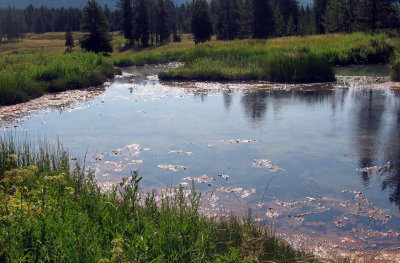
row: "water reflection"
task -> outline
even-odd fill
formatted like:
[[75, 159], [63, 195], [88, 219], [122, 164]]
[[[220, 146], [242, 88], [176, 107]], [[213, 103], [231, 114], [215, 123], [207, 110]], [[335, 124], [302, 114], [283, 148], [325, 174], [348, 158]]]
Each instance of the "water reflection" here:
[[[345, 99], [350, 89], [337, 88], [330, 86], [316, 86], [294, 87], [288, 87], [281, 89], [275, 87], [251, 89], [244, 90], [241, 98], [241, 102], [243, 106], [245, 116], [252, 122], [259, 122], [264, 120], [269, 106], [271, 107], [275, 116], [279, 118], [280, 110], [286, 108], [294, 102], [303, 104], [309, 107], [313, 107], [317, 105], [330, 105], [332, 110], [333, 116], [337, 110], [343, 110], [345, 103]], [[224, 91], [224, 105], [232, 103], [226, 99], [228, 92]]]
[[[129, 175], [131, 170], [139, 169], [144, 187], [163, 187], [185, 182], [184, 178], [195, 178], [198, 189], [215, 193], [218, 185], [222, 185], [218, 198], [221, 206], [223, 198], [236, 211], [246, 212], [249, 207], [262, 210], [261, 215], [274, 216], [285, 226], [296, 230], [320, 232], [322, 236], [327, 233], [351, 232], [351, 227], [358, 227], [358, 210], [363, 199], [365, 204], [361, 220], [364, 227], [386, 233], [392, 229], [399, 231], [400, 183], [400, 94], [388, 89], [366, 89], [344, 88], [337, 85], [297, 86], [260, 83], [161, 83], [156, 79], [157, 67], [134, 69], [117, 78], [107, 89], [86, 102], [71, 104], [61, 115], [51, 110], [45, 110], [39, 114], [35, 112], [20, 126], [33, 135], [59, 136], [73, 155], [84, 154], [88, 145], [92, 151], [87, 156], [98, 155], [90, 164], [95, 170], [100, 182], [110, 185]], [[252, 166], [255, 160], [265, 160], [286, 170], [277, 173], [269, 187], [262, 208], [258, 206], [273, 171]], [[373, 172], [357, 172], [357, 168], [385, 165], [390, 160], [392, 168]], [[377, 220], [376, 209], [385, 210]], [[212, 178], [211, 182], [201, 183], [206, 178]]]
[[222, 91], [224, 102], [224, 104], [226, 111], [229, 111], [232, 103], [232, 99], [233, 93], [230, 89], [228, 90], [224, 90]]
[[386, 143], [385, 155], [386, 159], [390, 161], [392, 165], [392, 169], [388, 175], [383, 179], [382, 184], [382, 190], [391, 190], [390, 198], [390, 202], [397, 204], [400, 211], [400, 103], [399, 98], [396, 98], [395, 110], [393, 112], [393, 117], [391, 122], [389, 136], [390, 140]]
[[372, 178], [378, 177], [381, 182], [383, 191], [390, 191], [389, 200], [400, 208], [400, 140], [399, 136], [400, 126], [400, 108], [398, 96], [388, 96], [387, 91], [383, 90], [369, 90], [355, 90], [352, 96], [354, 102], [353, 106], [354, 114], [354, 145], [358, 155], [358, 164], [360, 168], [378, 166], [391, 162], [391, 168], [382, 170], [374, 173], [364, 171], [360, 172], [362, 180], [366, 187], [370, 186]]
[[[386, 97], [381, 95], [379, 91], [368, 90], [366, 91], [362, 90], [354, 93], [355, 105], [355, 121], [354, 119], [355, 146], [358, 152], [359, 160], [359, 166], [363, 168], [365, 167], [369, 167], [379, 164], [375, 163], [383, 158], [378, 158], [380, 143], [379, 143], [381, 134], [382, 118], [385, 112]], [[366, 172], [362, 172], [362, 178], [366, 186], [369, 186], [370, 174]]]
[[267, 109], [267, 92], [264, 90], [246, 90], [243, 94], [241, 99], [241, 103], [242, 103], [245, 115], [247, 117], [253, 122], [257, 122], [261, 121], [264, 117]]

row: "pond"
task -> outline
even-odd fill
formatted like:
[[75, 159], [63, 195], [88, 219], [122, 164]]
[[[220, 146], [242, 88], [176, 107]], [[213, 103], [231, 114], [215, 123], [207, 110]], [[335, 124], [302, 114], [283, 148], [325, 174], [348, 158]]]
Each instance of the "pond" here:
[[99, 184], [106, 190], [136, 169], [143, 178], [141, 186], [143, 193], [155, 188], [167, 195], [168, 190], [180, 184], [189, 189], [193, 179], [197, 190], [203, 193], [202, 210], [209, 215], [222, 214], [244, 216], [251, 209], [253, 218], [280, 233], [294, 245], [312, 247], [321, 255], [329, 253], [383, 250], [382, 255], [400, 253], [400, 90], [386, 82], [384, 66], [378, 66], [376, 71], [368, 69], [368, 76], [359, 77], [347, 72], [366, 72], [358, 68], [339, 69], [338, 73], [347, 77], [339, 77], [336, 83], [297, 86], [262, 83], [160, 82], [156, 76], [159, 71], [172, 65], [161, 65], [125, 69], [122, 75], [100, 88], [87, 91], [74, 91], [44, 97], [27, 104], [0, 108], [0, 134], [45, 138], [50, 141], [61, 140], [74, 161], [84, 162], [94, 171]]

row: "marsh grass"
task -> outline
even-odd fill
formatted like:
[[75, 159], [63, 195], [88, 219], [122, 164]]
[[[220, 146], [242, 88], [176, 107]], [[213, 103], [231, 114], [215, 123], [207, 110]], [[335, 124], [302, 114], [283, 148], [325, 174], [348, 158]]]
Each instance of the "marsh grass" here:
[[38, 97], [49, 92], [57, 92], [72, 89], [79, 89], [104, 83], [106, 79], [114, 76], [115, 72], [113, 64], [109, 59], [97, 54], [80, 52], [81, 51], [62, 54], [49, 54], [42, 50], [38, 51], [16, 51], [0, 57], [0, 105], [14, 104]]
[[187, 45], [179, 48], [169, 47], [161, 47], [148, 52], [142, 52], [135, 54], [117, 57], [113, 60], [116, 66], [128, 66], [168, 62], [172, 60], [184, 62], [184, 67], [160, 73], [159, 77], [163, 80], [263, 80], [277, 82], [317, 82], [334, 80], [333, 65], [343, 65], [373, 63], [388, 63], [393, 53], [394, 45], [386, 34], [380, 34], [372, 35], [364, 33], [355, 33], [353, 34], [338, 34], [302, 37], [288, 37], [264, 40], [212, 41], [192, 47]]
[[391, 79], [395, 81], [400, 81], [400, 59], [396, 59], [392, 64], [391, 73]]
[[[398, 60], [393, 59], [393, 54], [398, 54], [400, 45], [396, 39], [391, 39], [385, 34], [372, 35], [364, 33], [323, 35], [303, 37], [287, 37], [264, 40], [212, 41], [195, 46], [192, 41], [185, 35], [182, 42], [138, 50], [124, 50], [124, 41], [118, 34], [114, 34], [113, 44], [122, 47], [112, 54], [112, 58], [106, 58], [99, 55], [77, 51], [65, 54], [63, 33], [47, 33], [49, 34], [30, 35], [22, 42], [0, 45], [0, 105], [14, 104], [38, 97], [47, 92], [56, 92], [71, 89], [78, 89], [100, 84], [115, 74], [114, 65], [118, 67], [137, 66], [178, 61], [184, 62], [184, 66], [167, 72], [160, 72], [159, 77], [163, 80], [211, 80], [215, 81], [228, 80], [242, 81], [249, 80], [259, 80], [288, 83], [319, 82], [334, 81], [333, 65], [342, 65], [393, 62], [392, 77], [396, 80], [400, 79]], [[78, 33], [77, 38], [82, 36]]]
[[233, 217], [207, 218], [198, 212], [200, 195], [194, 190], [175, 189], [172, 196], [163, 196], [158, 202], [155, 194], [140, 194], [139, 187], [140, 178], [136, 172], [108, 192], [103, 193], [96, 184], [91, 173], [87, 176], [78, 164], [73, 170], [68, 162], [68, 157], [59, 145], [54, 147], [45, 143], [35, 148], [27, 141], [17, 141], [11, 137], [0, 137], [0, 261], [5, 262], [262, 262], [315, 261], [312, 257], [296, 250], [270, 232], [254, 223], [250, 216], [243, 221]]

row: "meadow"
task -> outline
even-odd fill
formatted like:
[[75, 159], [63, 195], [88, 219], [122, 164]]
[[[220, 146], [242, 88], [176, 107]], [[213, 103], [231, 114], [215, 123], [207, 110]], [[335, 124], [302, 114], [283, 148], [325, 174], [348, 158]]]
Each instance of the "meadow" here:
[[385, 34], [368, 35], [364, 33], [323, 35], [303, 37], [287, 37], [263, 40], [212, 41], [195, 46], [191, 46], [175, 48], [169, 46], [157, 48], [150, 53], [143, 53], [120, 56], [114, 59], [115, 66], [127, 66], [149, 64], [158, 62], [165, 62], [173, 60], [185, 62], [184, 67], [160, 73], [159, 78], [164, 80], [261, 80], [274, 82], [293, 83], [323, 82], [334, 81], [333, 65], [344, 65], [374, 63], [389, 63], [395, 51], [395, 42]]
[[96, 54], [86, 53], [81, 51], [63, 54], [50, 54], [43, 50], [37, 51], [12, 51], [6, 55], [0, 56], [0, 105], [14, 104], [26, 101], [40, 96], [46, 93], [63, 91], [71, 89], [79, 89], [102, 84], [109, 78], [113, 77], [116, 71], [112, 62], [108, 59]]
[[72, 168], [67, 155], [60, 144], [52, 145], [42, 141], [35, 148], [29, 141], [15, 139], [9, 136], [0, 138], [0, 262], [192, 262], [311, 262], [316, 261], [313, 257], [303, 252], [295, 250], [273, 233], [253, 222], [250, 215], [244, 220], [233, 217], [207, 218], [198, 212], [201, 195], [194, 189], [175, 188], [170, 190], [171, 195], [165, 196], [154, 193], [141, 193], [139, 184], [141, 179], [136, 172], [108, 192], [102, 192], [95, 182], [92, 173], [77, 165]]
[[[161, 72], [159, 76], [161, 80], [191, 80], [234, 81], [257, 80], [286, 83], [330, 82], [335, 80], [333, 65], [344, 65], [370, 63], [384, 63], [393, 62], [392, 78], [396, 80], [400, 79], [400, 63], [394, 58], [399, 46], [397, 39], [391, 38], [386, 34], [378, 34], [372, 35], [364, 33], [323, 35], [302, 37], [287, 37], [264, 40], [211, 41], [195, 46], [189, 35], [185, 35], [182, 42], [172, 42], [167, 45], [142, 49], [126, 48], [124, 39], [118, 34], [113, 34], [114, 51], [109, 58], [98, 54], [86, 53], [75, 47], [73, 52], [65, 52], [64, 34], [62, 33], [30, 34], [24, 41], [13, 43], [0, 43], [0, 105], [5, 105], [23, 102], [50, 92], [56, 92], [71, 89], [78, 89], [102, 84], [108, 78], [112, 78], [117, 71], [114, 67], [140, 66], [146, 64], [155, 64], [176, 61], [184, 62], [184, 66], [167, 72]], [[82, 33], [74, 33], [77, 47]]]

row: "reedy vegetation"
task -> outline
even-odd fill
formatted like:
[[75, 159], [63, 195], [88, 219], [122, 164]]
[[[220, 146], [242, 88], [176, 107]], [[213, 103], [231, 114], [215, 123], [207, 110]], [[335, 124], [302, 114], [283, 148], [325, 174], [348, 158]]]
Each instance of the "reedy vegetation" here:
[[64, 54], [50, 54], [41, 49], [40, 51], [21, 51], [11, 52], [6, 55], [0, 56], [0, 105], [19, 103], [45, 94], [43, 93], [64, 91], [70, 89], [79, 89], [102, 84], [106, 79], [114, 76], [115, 70], [112, 62], [108, 59], [102, 56], [91, 53], [75, 52]]
[[242, 40], [209, 42], [190, 48], [175, 50], [161, 47], [150, 53], [146, 54], [133, 55], [116, 58], [113, 62], [118, 66], [125, 66], [142, 65], [147, 63], [164, 62], [175, 60], [184, 62], [186, 66], [167, 72], [163, 72], [159, 75], [162, 80], [191, 80], [195, 79], [204, 80], [261, 80], [277, 82], [289, 82], [293, 83], [304, 82], [318, 82], [335, 80], [332, 65], [343, 65], [369, 63], [384, 63], [389, 62], [395, 47], [391, 39], [385, 34], [372, 35], [363, 33], [322, 35], [305, 37], [288, 37], [265, 40]]
[[[120, 67], [180, 61], [185, 63], [184, 67], [166, 72], [160, 73], [160, 78], [166, 80], [174, 79], [181, 80], [261, 80], [277, 82], [318, 82], [335, 80], [332, 65], [343, 65], [367, 63], [384, 63], [389, 62], [399, 45], [397, 40], [389, 38], [386, 34], [378, 34], [355, 33], [346, 35], [340, 34], [323, 35], [303, 37], [289, 37], [261, 40], [212, 41], [194, 46], [175, 43], [126, 55], [110, 58], [99, 55], [79, 51], [65, 54], [48, 54], [45, 50], [33, 51], [19, 51], [5, 52], [0, 57], [0, 105], [17, 103], [37, 97], [47, 92], [53, 92], [71, 89], [77, 89], [100, 84], [115, 74], [114, 65]], [[395, 79], [400, 69], [395, 65], [391, 76]], [[397, 63], [393, 58], [394, 65]]]
[[139, 183], [141, 178], [135, 173], [108, 192], [102, 193], [90, 173], [86, 177], [83, 169], [78, 164], [73, 170], [68, 162], [68, 157], [58, 143], [56, 147], [42, 142], [35, 150], [28, 141], [18, 141], [9, 136], [0, 138], [0, 261], [5, 262], [197, 262], [258, 262], [263, 261], [286, 262], [298, 260], [307, 261], [315, 261], [312, 257], [291, 248], [284, 242], [266, 230], [253, 223], [250, 217], [242, 221], [233, 217], [209, 219], [199, 213], [200, 194], [194, 190], [174, 189], [172, 197], [162, 196], [158, 203], [156, 194], [139, 194]]

